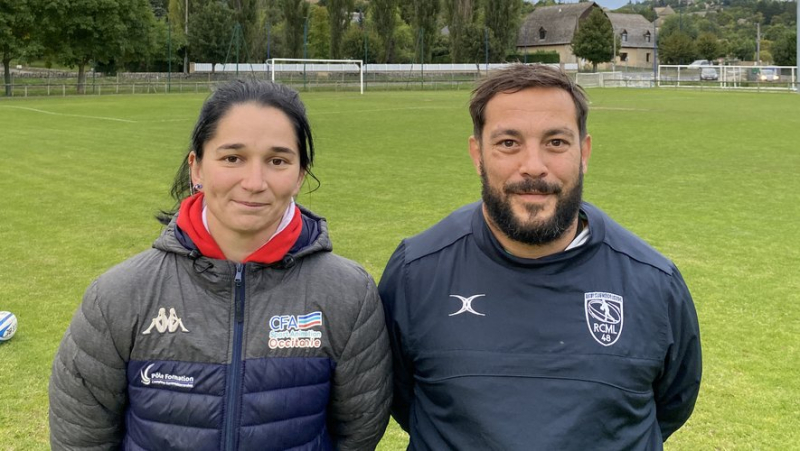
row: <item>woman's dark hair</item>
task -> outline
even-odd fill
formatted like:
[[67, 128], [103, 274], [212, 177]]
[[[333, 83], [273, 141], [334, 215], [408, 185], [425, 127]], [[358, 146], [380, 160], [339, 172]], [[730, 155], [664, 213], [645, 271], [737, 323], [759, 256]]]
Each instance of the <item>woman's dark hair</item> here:
[[258, 80], [234, 80], [217, 86], [215, 90], [204, 103], [191, 136], [191, 144], [175, 177], [170, 193], [177, 202], [173, 211], [161, 211], [156, 218], [166, 225], [175, 214], [182, 200], [191, 195], [191, 172], [188, 162], [188, 156], [193, 150], [197, 160], [203, 160], [203, 146], [214, 137], [220, 120], [235, 106], [243, 104], [252, 103], [262, 106], [276, 108], [285, 114], [293, 125], [299, 151], [301, 169], [319, 185], [319, 181], [310, 169], [313, 164], [314, 156], [313, 137], [304, 106], [296, 91], [284, 85]]

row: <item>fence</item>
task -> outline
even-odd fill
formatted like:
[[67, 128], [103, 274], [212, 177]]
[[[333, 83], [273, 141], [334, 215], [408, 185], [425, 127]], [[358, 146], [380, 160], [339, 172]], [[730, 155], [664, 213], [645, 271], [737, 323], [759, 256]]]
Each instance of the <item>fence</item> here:
[[722, 89], [760, 91], [797, 91], [797, 80], [796, 67], [782, 66], [722, 66], [702, 65], [698, 66], [674, 65], [658, 65], [657, 84], [660, 87]]
[[[209, 93], [217, 82], [240, 77], [269, 79], [272, 73], [256, 69], [267, 69], [267, 65], [239, 65], [241, 66], [229, 65], [218, 65], [214, 72], [196, 72], [192, 74], [139, 73], [104, 76], [89, 74], [82, 90], [73, 74], [68, 78], [57, 78], [51, 75], [30, 77], [17, 75], [11, 84], [3, 86], [2, 92], [8, 92], [11, 97], [48, 96], [174, 93]], [[757, 66], [705, 66], [701, 67], [660, 65], [655, 76], [651, 70], [631, 70], [612, 72], [588, 73], [570, 72], [577, 82], [585, 88], [657, 88], [752, 90], [768, 92], [797, 91], [797, 75], [795, 67]], [[486, 73], [486, 66], [482, 64], [443, 65], [439, 64], [406, 64], [388, 65], [368, 64], [364, 70], [364, 87], [368, 90], [468, 90], [473, 88], [476, 81]], [[360, 89], [357, 65], [323, 65], [317, 68], [315, 64], [276, 64], [268, 69], [276, 71], [276, 80], [302, 91], [356, 91]], [[489, 64], [489, 71], [505, 66]], [[564, 65], [566, 70], [577, 69], [569, 65]], [[205, 68], [197, 63], [194, 68]]]
[[172, 82], [162, 81], [158, 82], [150, 81], [143, 81], [139, 82], [115, 83], [93, 83], [89, 82], [84, 84], [81, 93], [79, 83], [17, 84], [3, 85], [3, 92], [10, 92], [9, 97], [55, 96], [62, 96], [78, 94], [89, 95], [134, 94], [149, 94], [175, 92], [210, 92], [217, 82], [200, 82], [180, 81]]

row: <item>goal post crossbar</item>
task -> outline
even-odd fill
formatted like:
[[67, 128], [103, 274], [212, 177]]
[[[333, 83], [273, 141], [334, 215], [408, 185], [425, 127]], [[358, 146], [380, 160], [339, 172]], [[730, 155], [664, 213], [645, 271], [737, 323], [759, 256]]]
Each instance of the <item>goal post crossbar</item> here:
[[[268, 67], [273, 67], [279, 64], [340, 64], [344, 65], [349, 64], [356, 64], [358, 68], [359, 76], [360, 93], [364, 94], [364, 67], [363, 60], [331, 59], [304, 59], [282, 58], [272, 58], [265, 61]], [[275, 81], [276, 72], [273, 68], [271, 71], [271, 81]]]

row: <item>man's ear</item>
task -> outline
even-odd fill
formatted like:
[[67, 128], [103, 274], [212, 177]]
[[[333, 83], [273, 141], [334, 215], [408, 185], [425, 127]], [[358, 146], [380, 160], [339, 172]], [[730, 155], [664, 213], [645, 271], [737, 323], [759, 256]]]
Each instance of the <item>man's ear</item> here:
[[588, 170], [588, 163], [591, 155], [592, 145], [592, 140], [591, 135], [586, 135], [581, 144], [581, 164], [584, 175]]
[[481, 153], [481, 145], [477, 138], [474, 135], [469, 137], [469, 150], [470, 156], [472, 160], [477, 174], [480, 175], [481, 173], [481, 160], [482, 162]]

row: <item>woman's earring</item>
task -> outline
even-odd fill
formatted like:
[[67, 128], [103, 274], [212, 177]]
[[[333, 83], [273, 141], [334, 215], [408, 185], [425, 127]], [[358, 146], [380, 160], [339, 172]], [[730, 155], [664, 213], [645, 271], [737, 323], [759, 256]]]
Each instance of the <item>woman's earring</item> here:
[[190, 185], [190, 195], [193, 195], [201, 190], [203, 186], [199, 183], [195, 183], [197, 184]]

